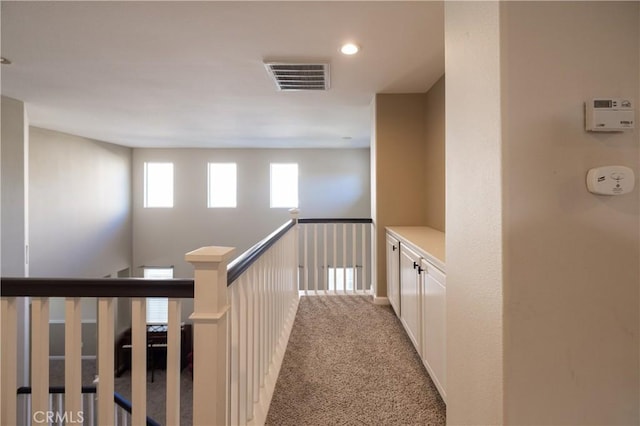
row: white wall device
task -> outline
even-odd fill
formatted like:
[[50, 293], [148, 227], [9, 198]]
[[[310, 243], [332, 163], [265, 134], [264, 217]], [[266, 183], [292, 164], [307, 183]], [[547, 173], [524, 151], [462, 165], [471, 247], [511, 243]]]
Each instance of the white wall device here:
[[603, 166], [595, 168], [589, 170], [587, 174], [587, 187], [589, 191], [595, 194], [606, 195], [621, 195], [633, 191], [635, 184], [635, 178], [633, 170], [624, 166]]
[[600, 132], [617, 132], [632, 129], [634, 128], [634, 114], [633, 101], [629, 99], [615, 98], [596, 98], [585, 102], [585, 126], [587, 131]]

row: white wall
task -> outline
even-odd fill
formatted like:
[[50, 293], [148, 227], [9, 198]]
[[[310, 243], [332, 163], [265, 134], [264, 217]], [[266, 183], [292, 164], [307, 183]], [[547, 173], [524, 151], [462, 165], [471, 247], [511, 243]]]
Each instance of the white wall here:
[[2, 96], [2, 103], [2, 189], [2, 276], [8, 276], [21, 277], [29, 275], [26, 254], [26, 247], [28, 243], [28, 209], [29, 197], [28, 193], [29, 175], [29, 165], [28, 161], [29, 149], [29, 142], [28, 121], [24, 104], [20, 101]]
[[[99, 278], [116, 274], [120, 270], [130, 267], [132, 258], [131, 177], [131, 165], [132, 149], [45, 129], [30, 127], [30, 212], [29, 223], [31, 231], [31, 276], [56, 277], [92, 277]], [[52, 297], [50, 304], [51, 329], [50, 352], [51, 356], [61, 356], [64, 352], [64, 299]], [[89, 330], [95, 330], [96, 304], [95, 298], [82, 298], [83, 335], [83, 355], [96, 355], [95, 337]]]
[[588, 168], [611, 164], [627, 165], [639, 173], [639, 130], [613, 134], [595, 134], [584, 131], [583, 101], [597, 96], [636, 97], [640, 83], [638, 2], [506, 2], [501, 8], [503, 83], [503, 157], [505, 285], [504, 309], [505, 313], [505, 421], [509, 424], [536, 425], [581, 424], [640, 424], [639, 391], [640, 387], [639, 316], [639, 187], [631, 194], [614, 197], [592, 195], [586, 191], [585, 178]]
[[500, 97], [499, 6], [497, 2], [445, 2], [445, 9], [446, 213], [447, 315], [447, 423], [458, 425], [495, 425], [503, 423], [502, 324], [503, 283], [501, 206], [502, 202], [501, 160], [502, 140], [501, 136]]
[[132, 256], [131, 241], [131, 149], [111, 144], [44, 129], [31, 127], [30, 178], [31, 276], [83, 277], [105, 277], [130, 266]]
[[[29, 243], [29, 226], [28, 222], [29, 206], [29, 181], [28, 170], [29, 140], [28, 119], [24, 103], [18, 100], [2, 96], [1, 101], [1, 207], [1, 250], [2, 254], [1, 271], [2, 276], [24, 277], [29, 275], [27, 248]], [[18, 386], [27, 385], [29, 367], [25, 355], [29, 353], [28, 330], [28, 298], [18, 298], [17, 303], [18, 328], [17, 337], [17, 375]]]
[[[134, 274], [140, 274], [139, 266], [175, 266], [175, 277], [193, 277], [192, 267], [184, 261], [184, 254], [203, 245], [235, 246], [239, 255], [289, 219], [288, 209], [270, 209], [269, 204], [270, 162], [297, 162], [299, 166], [299, 190], [301, 217], [370, 217], [369, 149], [345, 150], [273, 150], [251, 149], [226, 150], [216, 149], [135, 149], [133, 156], [133, 186]], [[143, 209], [143, 162], [174, 162], [174, 209]], [[238, 166], [238, 207], [234, 209], [207, 209], [207, 162], [236, 162]]]

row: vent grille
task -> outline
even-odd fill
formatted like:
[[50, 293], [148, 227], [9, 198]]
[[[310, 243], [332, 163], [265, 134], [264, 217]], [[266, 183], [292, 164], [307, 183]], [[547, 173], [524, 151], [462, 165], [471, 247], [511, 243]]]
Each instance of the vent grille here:
[[283, 63], [280, 62], [276, 63], [264, 63], [268, 72], [274, 80], [279, 90], [285, 91], [322, 90], [327, 90], [329, 87], [329, 64], [313, 64]]

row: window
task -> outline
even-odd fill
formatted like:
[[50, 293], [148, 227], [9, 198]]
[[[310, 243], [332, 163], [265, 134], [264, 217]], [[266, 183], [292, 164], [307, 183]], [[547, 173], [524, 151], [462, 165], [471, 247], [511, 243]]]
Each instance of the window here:
[[169, 208], [173, 207], [173, 163], [153, 163], [149, 162], [144, 164], [144, 208]]
[[298, 208], [298, 164], [277, 164], [271, 163], [271, 208]]
[[[352, 267], [343, 268], [337, 267], [339, 268], [328, 267], [328, 290], [354, 290], [354, 284], [356, 281], [356, 269]], [[346, 274], [346, 288], [345, 285], [345, 272]]]
[[235, 163], [208, 163], [208, 208], [233, 208], [237, 207], [237, 167]]
[[[166, 324], [168, 321], [168, 298], [147, 298], [146, 319], [148, 324]], [[162, 268], [144, 268], [144, 278], [153, 279], [169, 279], [173, 278], [173, 267], [166, 267]]]

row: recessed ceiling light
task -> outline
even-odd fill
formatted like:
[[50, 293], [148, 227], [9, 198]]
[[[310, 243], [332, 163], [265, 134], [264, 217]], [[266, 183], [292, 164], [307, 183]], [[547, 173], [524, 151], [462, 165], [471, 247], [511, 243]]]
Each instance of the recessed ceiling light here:
[[8, 65], [11, 64], [11, 61], [4, 57], [0, 57], [0, 64], [4, 65]]
[[355, 54], [359, 51], [359, 47], [355, 44], [351, 43], [346, 43], [340, 49], [343, 54], [347, 55], [351, 55]]

